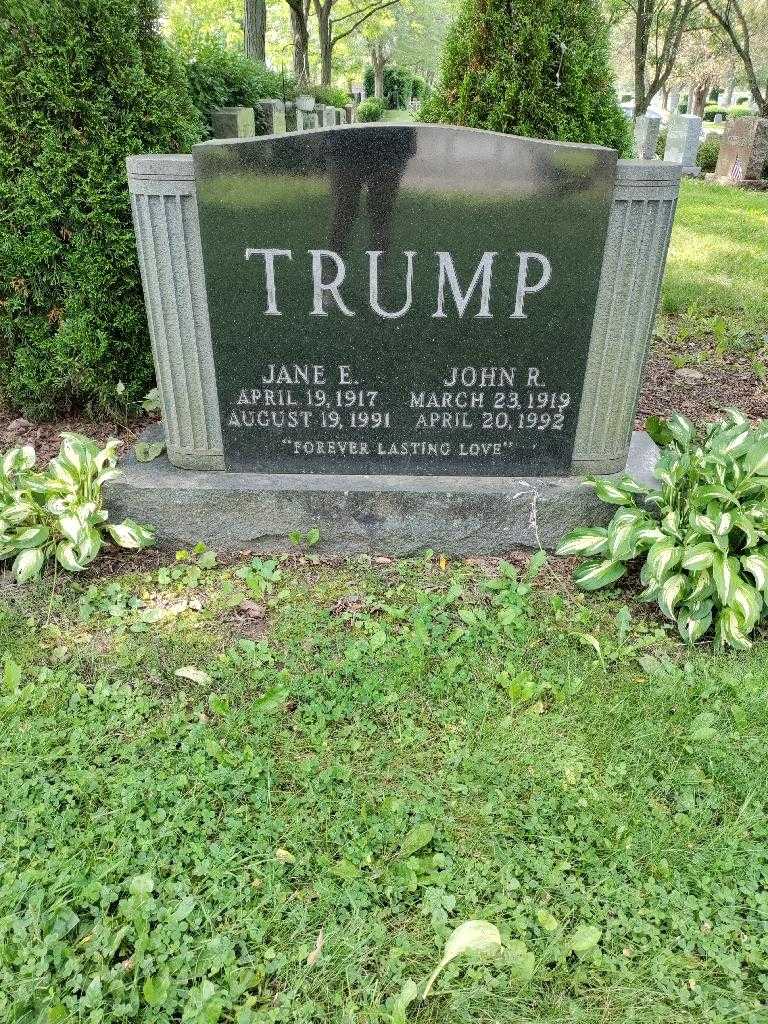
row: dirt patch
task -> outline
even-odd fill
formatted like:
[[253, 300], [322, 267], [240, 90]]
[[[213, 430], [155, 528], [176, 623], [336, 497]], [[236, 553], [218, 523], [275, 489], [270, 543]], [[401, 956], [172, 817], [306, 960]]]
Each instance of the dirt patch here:
[[33, 445], [37, 454], [37, 465], [44, 468], [50, 459], [58, 453], [62, 432], [78, 433], [104, 444], [111, 437], [118, 437], [127, 448], [136, 441], [139, 433], [155, 420], [154, 416], [146, 415], [121, 423], [113, 419], [96, 420], [75, 416], [53, 421], [33, 422], [18, 414], [0, 406], [0, 452], [22, 445]]
[[648, 416], [681, 412], [694, 422], [713, 420], [724, 406], [735, 406], [755, 421], [768, 417], [768, 388], [760, 375], [762, 363], [740, 352], [717, 353], [713, 345], [706, 345], [699, 339], [691, 339], [685, 344], [677, 344], [674, 348], [658, 345], [653, 348], [641, 383], [641, 391], [635, 425], [640, 430]]

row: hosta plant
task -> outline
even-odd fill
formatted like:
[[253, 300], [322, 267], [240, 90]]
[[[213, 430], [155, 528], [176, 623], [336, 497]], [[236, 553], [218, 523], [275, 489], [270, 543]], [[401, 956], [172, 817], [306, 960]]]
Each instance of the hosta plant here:
[[681, 637], [690, 644], [704, 636], [714, 624], [716, 643], [743, 649], [750, 646], [749, 636], [766, 612], [768, 597], [768, 423], [752, 428], [745, 416], [735, 409], [726, 409], [721, 420], [697, 430], [684, 416], [676, 414], [665, 420], [654, 418], [646, 424], [652, 437], [664, 447], [654, 473], [659, 483], [658, 490], [641, 486], [628, 475], [615, 478], [589, 478], [601, 500], [619, 507], [607, 528], [578, 529], [564, 537], [557, 553], [585, 557], [575, 574], [575, 582], [586, 591], [608, 586], [624, 575], [631, 562], [640, 565], [641, 599], [656, 602], [664, 615], [676, 622]]
[[4, 454], [0, 463], [0, 560], [13, 559], [12, 570], [17, 582], [23, 583], [38, 577], [49, 559], [55, 558], [64, 569], [75, 572], [82, 570], [95, 559], [107, 538], [122, 548], [140, 549], [152, 544], [154, 537], [151, 529], [126, 519], [122, 524], [111, 524], [102, 503], [102, 485], [121, 474], [116, 465], [116, 453], [121, 442], [111, 438], [102, 450], [97, 443], [77, 434], [63, 433], [59, 453], [43, 471], [35, 470], [36, 454], [32, 446], [13, 448]]

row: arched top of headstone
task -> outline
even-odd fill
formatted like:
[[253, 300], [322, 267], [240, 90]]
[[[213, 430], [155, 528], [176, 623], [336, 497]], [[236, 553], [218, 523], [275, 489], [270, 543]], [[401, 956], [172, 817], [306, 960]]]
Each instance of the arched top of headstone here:
[[227, 467], [277, 472], [530, 475], [569, 471], [616, 172], [617, 153], [604, 147], [530, 139], [463, 127], [420, 125], [359, 125], [202, 144], [193, 150], [205, 271]]

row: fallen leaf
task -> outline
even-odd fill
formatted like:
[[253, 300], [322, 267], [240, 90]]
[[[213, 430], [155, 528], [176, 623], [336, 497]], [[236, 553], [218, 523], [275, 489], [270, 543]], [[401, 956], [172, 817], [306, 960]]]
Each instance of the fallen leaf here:
[[295, 863], [296, 857], [287, 850], [282, 848], [275, 849], [275, 859], [281, 863]]
[[137, 460], [142, 463], [147, 463], [152, 461], [164, 452], [166, 447], [165, 443], [161, 442], [154, 443], [140, 442], [134, 446], [134, 453]]
[[473, 953], [485, 955], [494, 955], [500, 952], [502, 948], [501, 936], [497, 927], [489, 922], [481, 920], [472, 920], [463, 923], [456, 928], [447, 939], [442, 959], [428, 980], [423, 993], [422, 1000], [427, 997], [435, 981], [443, 969], [455, 958], [466, 953]]
[[313, 966], [317, 961], [322, 951], [325, 939], [324, 938], [324, 929], [321, 927], [316, 940], [315, 947], [311, 950], [306, 959], [307, 966]]
[[210, 684], [212, 681], [210, 675], [205, 671], [193, 666], [187, 666], [179, 668], [175, 672], [175, 676], [195, 682], [199, 684]]

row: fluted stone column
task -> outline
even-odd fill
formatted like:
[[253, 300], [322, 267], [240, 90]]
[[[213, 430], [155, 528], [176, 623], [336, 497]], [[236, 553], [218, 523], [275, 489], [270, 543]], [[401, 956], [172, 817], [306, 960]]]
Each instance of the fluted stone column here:
[[161, 400], [169, 461], [177, 467], [195, 469], [225, 469], [201, 246], [192, 156], [186, 155], [129, 156], [127, 166], [138, 255], [159, 392]]
[[573, 470], [577, 473], [609, 473], [623, 470], [627, 458], [642, 375], [652, 334], [681, 177], [681, 165], [658, 162], [618, 160], [617, 181], [609, 225], [573, 457]]
[[[127, 161], [139, 259], [170, 460], [177, 467], [199, 469], [224, 469], [223, 451], [191, 156], [135, 156]], [[679, 186], [681, 166], [647, 161], [619, 161], [613, 209], [611, 213], [573, 456], [573, 473], [610, 473], [625, 469], [641, 378], [649, 347]]]

